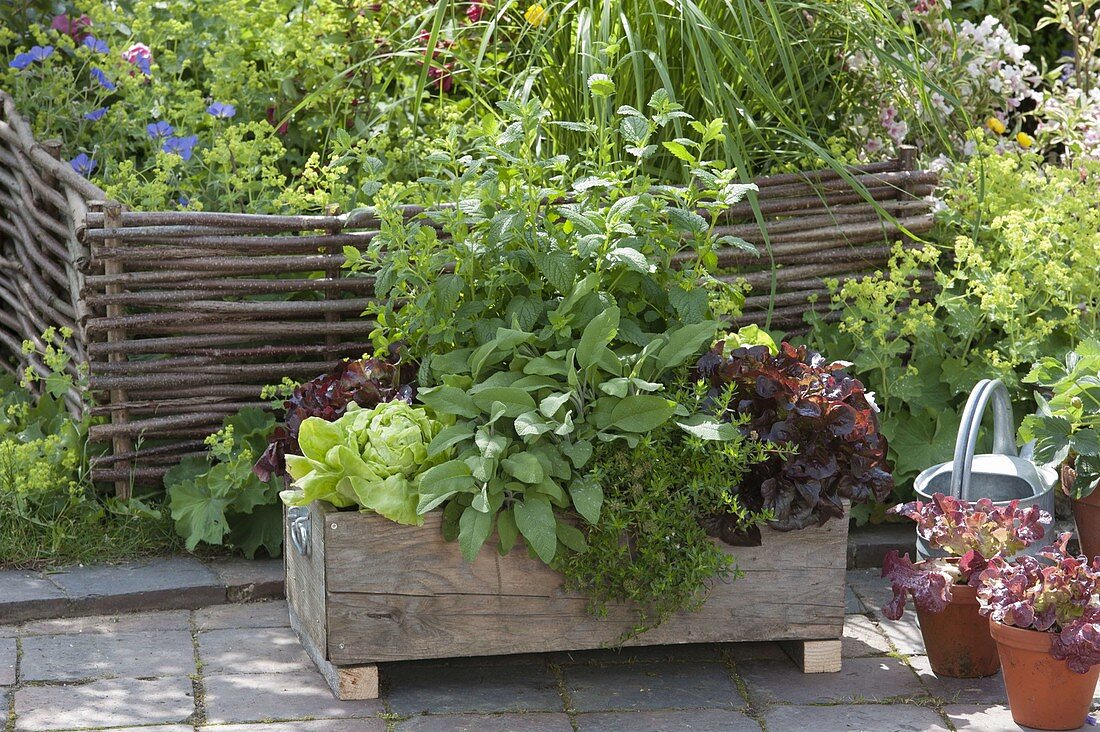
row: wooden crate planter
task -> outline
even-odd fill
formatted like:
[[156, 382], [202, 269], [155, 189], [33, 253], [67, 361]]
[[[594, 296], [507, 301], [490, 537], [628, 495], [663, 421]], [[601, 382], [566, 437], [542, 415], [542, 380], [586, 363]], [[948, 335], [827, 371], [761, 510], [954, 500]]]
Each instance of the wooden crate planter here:
[[[563, 589], [560, 575], [520, 550], [501, 558], [489, 541], [473, 564], [465, 562], [456, 545], [442, 539], [439, 512], [427, 515], [424, 527], [404, 527], [372, 514], [337, 510], [329, 504], [318, 502], [287, 514], [286, 587], [292, 627], [339, 699], [376, 698], [379, 662], [592, 649], [614, 644], [636, 616], [631, 606], [611, 606], [606, 618], [598, 619], [586, 612], [586, 597]], [[780, 641], [806, 673], [839, 671], [844, 616], [847, 520], [832, 520], [825, 525], [791, 533], [764, 529], [762, 547], [726, 547], [745, 576], [735, 581], [716, 583], [701, 611], [679, 614], [655, 629], [625, 643], [631, 646], [711, 642]], [[298, 514], [299, 542], [307, 551], [296, 548], [291, 525]]]

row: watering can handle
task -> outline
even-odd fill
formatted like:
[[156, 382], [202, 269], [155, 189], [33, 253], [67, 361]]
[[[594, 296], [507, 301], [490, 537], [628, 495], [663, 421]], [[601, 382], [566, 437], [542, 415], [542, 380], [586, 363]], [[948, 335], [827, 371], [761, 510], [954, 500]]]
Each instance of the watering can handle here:
[[1001, 381], [985, 379], [979, 382], [972, 391], [964, 408], [956, 443], [952, 468], [950, 490], [953, 497], [969, 500], [969, 491], [973, 460], [980, 428], [989, 400], [993, 399], [994, 427], [994, 454], [1017, 455], [1013, 431], [1014, 424], [1010, 397], [1007, 389]]

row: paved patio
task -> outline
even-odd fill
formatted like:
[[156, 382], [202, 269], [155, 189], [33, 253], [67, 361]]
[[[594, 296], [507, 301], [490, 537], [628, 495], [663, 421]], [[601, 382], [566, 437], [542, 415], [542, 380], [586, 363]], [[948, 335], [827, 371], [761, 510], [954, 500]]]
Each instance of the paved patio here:
[[803, 676], [774, 643], [664, 647], [626, 651], [537, 655], [431, 663], [406, 663], [383, 665], [383, 697], [375, 702], [336, 702], [288, 629], [286, 604], [278, 601], [148, 613], [38, 621], [0, 627], [0, 723], [7, 710], [6, 732], [106, 728], [129, 732], [295, 732], [542, 732], [676, 732], [683, 730], [750, 732], [861, 730], [875, 731], [1014, 730], [1000, 678], [964, 681], [939, 679], [930, 673], [915, 622], [883, 623], [877, 611], [885, 590], [874, 569], [849, 572], [848, 613], [844, 645], [844, 670], [838, 674]]

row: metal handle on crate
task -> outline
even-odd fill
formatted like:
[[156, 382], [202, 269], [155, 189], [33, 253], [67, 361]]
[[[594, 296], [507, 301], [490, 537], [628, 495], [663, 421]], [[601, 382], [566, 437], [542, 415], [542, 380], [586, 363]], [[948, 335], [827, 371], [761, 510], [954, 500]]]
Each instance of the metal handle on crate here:
[[1014, 425], [1010, 396], [1006, 386], [999, 380], [984, 379], [977, 384], [970, 395], [964, 409], [956, 442], [951, 476], [950, 491], [953, 497], [969, 500], [972, 467], [979, 431], [987, 406], [992, 398], [994, 419], [994, 453], [1012, 456], [1017, 455], [1013, 429]]
[[289, 531], [291, 542], [301, 556], [308, 556], [310, 551], [311, 525], [311, 518], [308, 506], [296, 506], [288, 508]]

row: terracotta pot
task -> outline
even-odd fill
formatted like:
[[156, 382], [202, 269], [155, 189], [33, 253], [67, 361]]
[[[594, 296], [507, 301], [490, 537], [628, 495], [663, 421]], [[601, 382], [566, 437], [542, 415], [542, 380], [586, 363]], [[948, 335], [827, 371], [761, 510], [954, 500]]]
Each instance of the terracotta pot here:
[[1090, 559], [1100, 554], [1100, 487], [1082, 499], [1073, 499], [1071, 503], [1082, 553]]
[[1000, 667], [996, 645], [989, 632], [989, 620], [979, 614], [975, 588], [965, 585], [951, 585], [952, 600], [943, 612], [933, 613], [917, 609], [917, 615], [931, 668], [937, 676], [957, 678], [974, 678], [994, 675]]
[[1052, 633], [1027, 630], [990, 621], [990, 631], [998, 646], [1006, 690], [1013, 719], [1019, 725], [1045, 730], [1074, 730], [1084, 725], [1100, 672], [1100, 665], [1094, 666], [1085, 675], [1070, 671], [1065, 661], [1055, 659], [1050, 654]]

